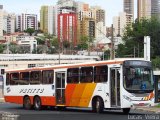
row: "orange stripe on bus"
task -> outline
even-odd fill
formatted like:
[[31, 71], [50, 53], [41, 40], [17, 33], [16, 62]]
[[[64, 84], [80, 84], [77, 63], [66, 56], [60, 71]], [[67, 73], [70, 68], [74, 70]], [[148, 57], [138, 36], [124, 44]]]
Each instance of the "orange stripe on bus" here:
[[45, 97], [47, 96], [41, 96], [41, 101], [43, 106], [44, 105], [55, 106], [56, 104], [56, 100], [54, 96], [48, 97], [49, 96]]
[[65, 91], [66, 102], [66, 106], [69, 106], [72, 96], [76, 86], [76, 84], [68, 84]]
[[5, 100], [5, 102], [15, 103], [19, 104], [23, 104], [23, 96], [4, 96]]
[[96, 83], [88, 83], [85, 87], [85, 88], [82, 95], [78, 106], [83, 107], [88, 107], [90, 101], [96, 86]]
[[78, 106], [79, 104], [79, 102], [83, 93], [84, 89], [86, 85], [87, 84], [77, 84], [75, 88], [72, 96], [71, 99], [69, 106]]
[[[56, 104], [56, 100], [54, 96], [40, 96], [41, 101], [42, 103], [40, 104], [45, 105], [55, 106]], [[4, 96], [6, 102], [15, 103], [19, 104], [23, 104], [23, 96]], [[33, 104], [33, 99], [34, 97], [33, 96], [29, 96], [31, 101], [31, 104]]]

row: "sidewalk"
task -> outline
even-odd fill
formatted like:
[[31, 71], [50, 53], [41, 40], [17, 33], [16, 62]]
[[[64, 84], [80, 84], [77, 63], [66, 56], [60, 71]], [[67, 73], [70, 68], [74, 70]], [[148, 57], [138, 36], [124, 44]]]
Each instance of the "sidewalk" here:
[[5, 102], [4, 99], [5, 98], [0, 98], [0, 103]]
[[135, 110], [139, 110], [147, 112], [150, 112], [156, 114], [160, 114], [160, 107], [155, 106], [153, 107], [143, 107], [135, 108]]

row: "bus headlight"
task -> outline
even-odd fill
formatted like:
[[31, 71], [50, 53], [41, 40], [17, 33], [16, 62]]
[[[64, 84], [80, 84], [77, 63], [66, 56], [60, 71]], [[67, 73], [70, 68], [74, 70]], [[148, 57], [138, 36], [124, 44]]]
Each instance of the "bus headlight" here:
[[132, 99], [125, 95], [123, 95], [123, 98], [130, 102], [132, 101]]

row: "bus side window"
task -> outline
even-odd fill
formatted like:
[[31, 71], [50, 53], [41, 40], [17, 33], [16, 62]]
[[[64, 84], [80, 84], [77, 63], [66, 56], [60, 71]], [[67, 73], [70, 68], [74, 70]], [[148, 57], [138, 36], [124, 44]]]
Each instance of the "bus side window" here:
[[30, 84], [40, 84], [41, 78], [41, 71], [31, 71], [30, 74]]
[[10, 74], [8, 72], [6, 75], [6, 85], [10, 85]]
[[82, 67], [81, 70], [80, 82], [83, 83], [89, 83], [93, 82], [93, 67]]
[[10, 85], [18, 85], [19, 77], [19, 73], [10, 73]]
[[25, 85], [29, 84], [29, 72], [22, 72], [20, 73], [20, 77], [19, 84], [21, 85]]
[[79, 83], [79, 68], [71, 68], [67, 70], [67, 83]]
[[106, 66], [95, 66], [94, 71], [94, 82], [96, 83], [107, 82], [108, 74], [108, 67]]
[[53, 84], [54, 75], [54, 71], [52, 70], [44, 70], [46, 71], [42, 71], [42, 84]]

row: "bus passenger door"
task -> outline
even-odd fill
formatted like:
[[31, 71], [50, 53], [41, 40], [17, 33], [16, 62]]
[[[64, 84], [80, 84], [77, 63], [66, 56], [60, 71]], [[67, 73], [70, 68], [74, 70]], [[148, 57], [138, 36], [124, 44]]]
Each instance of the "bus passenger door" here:
[[55, 88], [56, 86], [56, 92], [55, 90], [56, 95], [55, 93], [56, 97], [56, 104], [59, 105], [65, 105], [65, 88], [66, 76], [66, 72], [64, 71], [58, 71], [60, 72], [55, 72], [55, 83], [56, 81], [55, 85], [56, 84]]
[[115, 67], [111, 68], [110, 69], [110, 95], [111, 107], [120, 107], [120, 71], [119, 73], [120, 69], [121, 68]]

